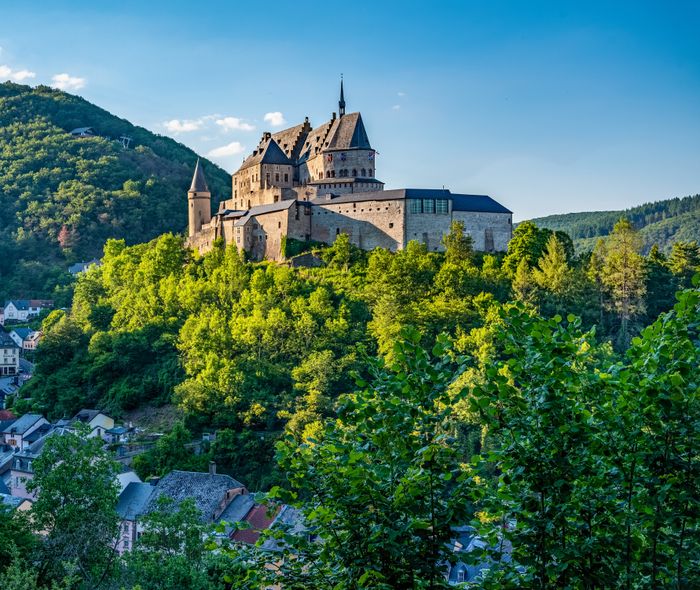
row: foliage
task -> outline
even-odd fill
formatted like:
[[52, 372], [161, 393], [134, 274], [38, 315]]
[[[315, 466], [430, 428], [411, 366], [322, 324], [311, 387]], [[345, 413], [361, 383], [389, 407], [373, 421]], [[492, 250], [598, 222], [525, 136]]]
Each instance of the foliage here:
[[669, 253], [674, 242], [700, 240], [700, 194], [648, 203], [622, 211], [583, 212], [549, 216], [530, 220], [541, 227], [566, 232], [573, 240], [578, 251], [591, 250], [598, 238], [607, 236], [612, 233], [614, 226], [621, 217], [628, 219], [640, 232], [644, 245], [644, 251], [648, 251], [656, 243], [664, 253]]
[[39, 493], [31, 512], [32, 524], [40, 531], [46, 531], [46, 537], [40, 546], [41, 577], [59, 581], [73, 572], [65, 569], [70, 563], [81, 579], [84, 587], [98, 588], [108, 576], [114, 565], [118, 518], [115, 510], [117, 502], [117, 465], [102, 448], [100, 438], [87, 438], [87, 432], [62, 431], [49, 436], [43, 446], [42, 454], [32, 461], [34, 476], [27, 484], [27, 490]]
[[[89, 260], [99, 255], [106, 239], [124, 238], [132, 242], [151, 239], [164, 232], [182, 230], [186, 225], [185, 197], [196, 156], [191, 150], [169, 138], [158, 136], [114, 116], [79, 97], [43, 86], [32, 88], [7, 82], [0, 84], [0, 301], [12, 297], [56, 297], [60, 306], [68, 305], [70, 297], [68, 266], [73, 262]], [[225, 171], [207, 161], [205, 170], [214, 196], [220, 198], [230, 190], [230, 178]], [[68, 132], [82, 126], [93, 126], [96, 136], [76, 139]], [[133, 139], [129, 149], [123, 149], [117, 138], [128, 135]]]
[[310, 546], [302, 541], [302, 547], [290, 547], [286, 559], [280, 559], [273, 578], [286, 587], [343, 588], [445, 588], [442, 561], [448, 557], [452, 526], [463, 523], [466, 509], [464, 482], [459, 473], [458, 455], [451, 443], [452, 404], [460, 395], [448, 389], [460, 369], [451, 358], [446, 337], [440, 338], [433, 350], [434, 359], [420, 347], [420, 334], [414, 330], [402, 332], [402, 340], [396, 344], [392, 363], [386, 364], [380, 360], [370, 363], [370, 384], [358, 382], [363, 389], [343, 399], [337, 420], [328, 420], [320, 436], [300, 444], [291, 436], [278, 445], [281, 464], [287, 472], [292, 492], [298, 495], [307, 524], [320, 538], [320, 542]]

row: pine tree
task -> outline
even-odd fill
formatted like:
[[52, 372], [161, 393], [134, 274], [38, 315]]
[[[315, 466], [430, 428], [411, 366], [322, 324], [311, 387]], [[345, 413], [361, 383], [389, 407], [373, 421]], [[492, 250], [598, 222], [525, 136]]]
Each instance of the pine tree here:
[[612, 311], [617, 314], [620, 326], [616, 341], [619, 348], [626, 348], [630, 343], [635, 327], [635, 320], [645, 312], [644, 299], [646, 290], [645, 279], [644, 259], [640, 254], [643, 241], [628, 219], [622, 218], [615, 225], [612, 233], [607, 241], [607, 253], [602, 268], [601, 278], [610, 295]]
[[565, 296], [571, 288], [572, 284], [572, 271], [567, 261], [567, 255], [564, 246], [557, 236], [552, 234], [549, 239], [544, 253], [538, 262], [538, 267], [532, 268], [532, 276], [536, 284], [542, 289], [550, 292], [558, 296]]

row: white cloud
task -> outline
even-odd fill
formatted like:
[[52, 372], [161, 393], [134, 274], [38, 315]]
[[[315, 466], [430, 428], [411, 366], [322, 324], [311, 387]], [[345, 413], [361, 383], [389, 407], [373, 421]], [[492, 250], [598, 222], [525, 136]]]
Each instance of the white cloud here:
[[207, 156], [214, 158], [219, 158], [237, 155], [243, 153], [245, 149], [241, 143], [237, 141], [234, 141], [228, 144], [214, 149], [208, 152]]
[[278, 111], [276, 112], [269, 112], [264, 115], [264, 121], [268, 123], [272, 126], [275, 127], [283, 125], [286, 122], [282, 113]]
[[36, 77], [36, 73], [28, 70], [12, 70], [9, 66], [5, 65], [0, 65], [0, 80], [9, 80], [13, 82], [22, 82], [26, 80], [31, 79]]
[[66, 73], [60, 73], [62, 74], [57, 74], [52, 77], [52, 87], [62, 90], [77, 90], [83, 88], [86, 83], [86, 79], [84, 78], [72, 76]]
[[202, 127], [202, 119], [194, 120], [188, 120], [172, 119], [163, 123], [163, 125], [167, 131], [174, 134], [190, 132], [198, 130]]
[[396, 104], [391, 107], [393, 111], [394, 110], [400, 110], [401, 106], [402, 105]]
[[403, 97], [407, 95], [405, 94], [407, 93], [401, 91], [397, 92], [397, 94], [399, 97]]
[[245, 131], [251, 131], [255, 129], [254, 126], [241, 120], [241, 119], [237, 117], [228, 116], [216, 120], [216, 124], [222, 127], [223, 131], [232, 131], [236, 130]]

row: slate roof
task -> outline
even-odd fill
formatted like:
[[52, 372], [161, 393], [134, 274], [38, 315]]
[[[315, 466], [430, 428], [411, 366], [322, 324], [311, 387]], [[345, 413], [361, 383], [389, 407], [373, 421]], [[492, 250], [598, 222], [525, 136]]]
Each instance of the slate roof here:
[[297, 202], [295, 199], [288, 199], [274, 203], [256, 206], [253, 207], [246, 212], [246, 214], [235, 221], [234, 226], [240, 227], [246, 224], [252, 217], [268, 213], [280, 211], [288, 209]]
[[265, 134], [258, 147], [249, 157], [245, 159], [239, 170], [245, 169], [254, 165], [263, 164], [293, 165], [293, 163], [280, 147], [275, 139], [270, 134]]
[[20, 299], [16, 300], [10, 300], [5, 303], [5, 309], [11, 302], [16, 309], [21, 311], [28, 310], [30, 305], [29, 300], [23, 300]]
[[74, 422], [77, 421], [88, 424], [91, 421], [98, 415], [103, 412], [99, 410], [93, 409], [83, 409], [75, 415], [72, 421]]
[[177, 505], [187, 499], [192, 499], [200, 513], [200, 520], [205, 523], [212, 522], [216, 511], [229, 489], [244, 488], [244, 485], [227, 475], [182, 471], [172, 471], [160, 480], [155, 487], [155, 492], [151, 495], [146, 508], [147, 512], [156, 509], [158, 497], [165, 496], [173, 499]]
[[204, 175], [203, 168], [200, 162], [200, 159], [198, 158], [193, 176], [192, 183], [189, 192], [210, 192]]
[[27, 340], [30, 335], [34, 332], [34, 330], [24, 327], [26, 328], [17, 328], [12, 331], [19, 336], [22, 341]]
[[243, 521], [243, 520], [255, 503], [254, 500], [254, 496], [250, 494], [238, 494], [231, 502], [218, 518], [217, 520], [231, 524]]
[[0, 493], [0, 502], [14, 509], [18, 508], [25, 500], [25, 498], [17, 497], [13, 496], [9, 494]]
[[9, 495], [10, 494], [10, 490], [9, 489], [2, 478], [0, 476], [0, 495], [5, 494]]
[[10, 426], [5, 428], [4, 432], [21, 435], [33, 426], [39, 420], [43, 419], [43, 416], [39, 414], [26, 414], [21, 417], [10, 424]]
[[0, 329], [0, 348], [19, 348], [15, 341], [11, 338], [9, 334]]
[[294, 161], [298, 159], [307, 133], [311, 130], [308, 119], [303, 123], [272, 134], [272, 137], [283, 151], [287, 157]]
[[146, 512], [148, 502], [156, 488], [152, 484], [137, 482], [130, 482], [120, 494], [116, 508], [117, 514], [124, 520], [134, 520]]
[[369, 140], [360, 112], [354, 112], [346, 115], [334, 121], [333, 128], [329, 134], [328, 145], [328, 149], [336, 149], [340, 150], [349, 149], [372, 149]]
[[336, 204], [369, 201], [376, 201], [414, 199], [450, 199], [453, 204], [453, 211], [461, 211], [507, 213], [512, 213], [489, 196], [479, 195], [455, 194], [446, 189], [390, 189], [391, 190], [354, 193], [341, 195], [331, 199], [317, 198], [312, 201], [313, 205]]

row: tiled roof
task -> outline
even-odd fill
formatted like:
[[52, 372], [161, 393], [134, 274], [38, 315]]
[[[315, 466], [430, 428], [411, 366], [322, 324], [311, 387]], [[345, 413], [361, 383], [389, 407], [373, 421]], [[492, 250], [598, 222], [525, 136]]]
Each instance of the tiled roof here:
[[242, 170], [257, 164], [269, 164], [292, 165], [293, 163], [287, 156], [277, 143], [275, 139], [271, 136], [265, 135], [261, 141], [257, 149], [244, 161], [239, 170]]
[[250, 528], [235, 531], [231, 534], [230, 538], [235, 541], [251, 544], [256, 543], [260, 536], [261, 532], [268, 528], [274, 521], [276, 516], [280, 510], [280, 506], [268, 506], [260, 504], [253, 507], [245, 517], [245, 521], [250, 525]]

